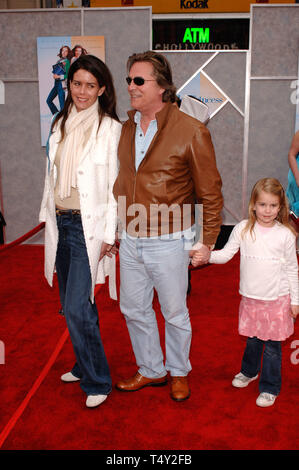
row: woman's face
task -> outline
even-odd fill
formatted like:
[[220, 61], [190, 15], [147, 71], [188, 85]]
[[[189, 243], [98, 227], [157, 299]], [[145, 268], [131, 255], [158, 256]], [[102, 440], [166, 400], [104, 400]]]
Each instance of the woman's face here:
[[95, 76], [89, 72], [83, 69], [78, 69], [74, 74], [73, 79], [70, 84], [70, 91], [73, 102], [78, 112], [87, 109], [91, 106], [97, 101], [98, 97], [102, 95], [106, 86], [100, 87], [97, 80]]
[[78, 47], [75, 49], [75, 57], [79, 57], [82, 53], [82, 48]]
[[68, 54], [68, 48], [64, 47], [61, 52], [62, 58], [66, 58]]

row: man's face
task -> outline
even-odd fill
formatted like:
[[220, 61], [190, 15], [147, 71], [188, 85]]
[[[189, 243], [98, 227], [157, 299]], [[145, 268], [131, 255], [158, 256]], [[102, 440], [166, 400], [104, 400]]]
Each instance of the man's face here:
[[143, 85], [139, 86], [135, 84], [133, 80], [131, 82], [128, 86], [128, 90], [131, 100], [131, 107], [141, 112], [141, 114], [154, 114], [160, 110], [163, 104], [162, 97], [164, 90], [157, 83], [154, 76], [154, 70], [152, 64], [148, 62], [135, 62], [132, 66], [129, 72], [129, 77], [133, 79], [137, 77], [142, 77], [145, 81]]

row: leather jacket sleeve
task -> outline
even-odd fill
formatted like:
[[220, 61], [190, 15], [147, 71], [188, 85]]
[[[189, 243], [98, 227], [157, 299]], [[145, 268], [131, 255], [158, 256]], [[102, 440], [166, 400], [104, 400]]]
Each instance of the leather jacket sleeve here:
[[223, 198], [221, 190], [222, 182], [216, 165], [216, 161], [214, 149], [209, 130], [203, 124], [194, 135], [191, 145], [190, 158], [190, 165], [197, 201], [197, 203], [203, 205], [203, 243], [207, 245], [212, 245], [216, 242], [220, 229], [222, 220], [221, 217], [221, 212], [223, 205]]

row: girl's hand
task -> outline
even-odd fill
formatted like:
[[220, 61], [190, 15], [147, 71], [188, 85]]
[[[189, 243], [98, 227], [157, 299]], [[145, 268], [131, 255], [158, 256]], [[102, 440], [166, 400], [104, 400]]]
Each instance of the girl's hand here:
[[207, 246], [203, 245], [201, 248], [195, 251], [193, 250], [190, 251], [190, 256], [192, 256], [192, 259], [191, 264], [195, 267], [199, 266], [200, 265], [206, 264], [209, 262], [210, 256], [210, 250]]
[[291, 305], [291, 309], [290, 314], [292, 317], [296, 319], [297, 316], [299, 312], [299, 305]]

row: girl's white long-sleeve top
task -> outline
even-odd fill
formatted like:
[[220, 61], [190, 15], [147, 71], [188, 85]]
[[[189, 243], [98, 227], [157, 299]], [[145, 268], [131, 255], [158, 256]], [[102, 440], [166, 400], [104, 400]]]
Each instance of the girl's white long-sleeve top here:
[[278, 222], [266, 233], [262, 233], [255, 225], [251, 236], [250, 231], [242, 232], [248, 220], [244, 220], [235, 226], [224, 248], [218, 251], [212, 251], [210, 258], [210, 263], [222, 264], [228, 262], [240, 249], [240, 278], [239, 293], [244, 296], [251, 298], [263, 300], [274, 300], [281, 296], [290, 294], [292, 305], [299, 305], [298, 264], [296, 250], [296, 239], [294, 234], [286, 227]]

